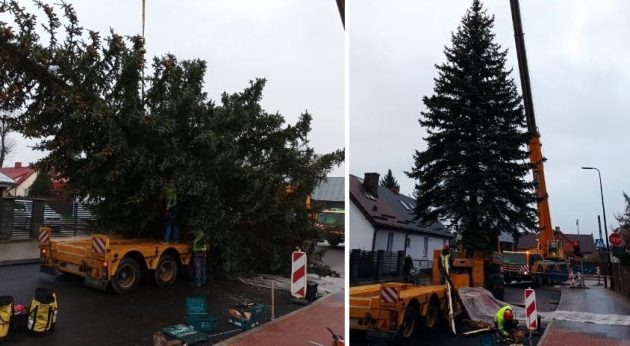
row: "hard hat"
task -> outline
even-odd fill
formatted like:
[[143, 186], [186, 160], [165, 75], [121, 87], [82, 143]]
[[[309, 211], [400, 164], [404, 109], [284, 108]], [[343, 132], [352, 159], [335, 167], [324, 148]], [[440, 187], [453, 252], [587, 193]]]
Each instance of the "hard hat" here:
[[448, 244], [444, 244], [443, 248], [444, 250], [448, 250], [449, 249], [449, 245]]
[[508, 309], [504, 311], [504, 317], [506, 321], [512, 321], [513, 319], [513, 314], [512, 310]]

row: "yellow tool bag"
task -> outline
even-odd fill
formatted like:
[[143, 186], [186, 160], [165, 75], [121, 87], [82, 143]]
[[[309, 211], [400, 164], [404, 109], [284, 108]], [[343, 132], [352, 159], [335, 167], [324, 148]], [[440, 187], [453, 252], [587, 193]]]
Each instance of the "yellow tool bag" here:
[[13, 298], [10, 296], [0, 296], [0, 341], [7, 337], [9, 331], [10, 323], [13, 311]]
[[43, 334], [53, 330], [56, 322], [58, 308], [58, 304], [54, 290], [47, 288], [37, 288], [30, 307], [27, 325], [28, 330], [36, 334]]

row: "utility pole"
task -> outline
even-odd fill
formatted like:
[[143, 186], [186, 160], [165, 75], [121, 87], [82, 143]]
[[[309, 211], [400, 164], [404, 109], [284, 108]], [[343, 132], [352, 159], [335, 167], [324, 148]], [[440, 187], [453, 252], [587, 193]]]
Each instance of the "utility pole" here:
[[[142, 0], [142, 36], [143, 42], [145, 46], [145, 52], [146, 50], [145, 29], [145, 16], [146, 0]], [[141, 72], [141, 102], [144, 109], [144, 67]]]

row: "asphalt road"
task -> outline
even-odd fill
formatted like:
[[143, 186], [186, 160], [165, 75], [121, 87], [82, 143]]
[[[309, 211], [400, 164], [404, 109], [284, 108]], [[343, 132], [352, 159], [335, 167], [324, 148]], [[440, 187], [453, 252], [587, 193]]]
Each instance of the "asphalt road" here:
[[[205, 287], [197, 288], [185, 280], [178, 280], [173, 286], [166, 288], [159, 288], [144, 282], [135, 292], [125, 295], [117, 295], [111, 292], [103, 292], [83, 286], [80, 278], [65, 276], [54, 277], [47, 274], [39, 273], [39, 264], [0, 266], [0, 295], [12, 295], [16, 304], [29, 305], [36, 287], [49, 287], [55, 290], [60, 305], [58, 319], [55, 331], [47, 336], [31, 336], [22, 331], [12, 334], [4, 345], [128, 345], [153, 345], [152, 333], [163, 327], [185, 322], [185, 297], [205, 295], [208, 299], [209, 312], [216, 315], [219, 319], [216, 334], [236, 329], [227, 320], [227, 311], [234, 303], [245, 300], [269, 304], [271, 299], [269, 289], [252, 287], [235, 281], [210, 281]], [[276, 290], [276, 317], [297, 309], [302, 306], [289, 304], [289, 291]], [[210, 340], [214, 343], [237, 333], [215, 336]], [[264, 321], [270, 319], [270, 312], [268, 308]]]
[[334, 271], [340, 274], [341, 278], [345, 277], [345, 267], [344, 263], [345, 253], [345, 248], [343, 243], [333, 247], [324, 241], [324, 242], [318, 244], [318, 247], [323, 248], [327, 251], [326, 252], [323, 257], [323, 262], [327, 265]]
[[[480, 335], [467, 337], [458, 335], [457, 337], [450, 334], [447, 329], [446, 323], [442, 322], [436, 330], [428, 334], [422, 335], [420, 340], [418, 340], [418, 344], [437, 346], [476, 346], [480, 345]], [[542, 287], [536, 289], [537, 305], [539, 311], [555, 311], [561, 295], [560, 290], [550, 287]], [[524, 300], [524, 294], [523, 290], [529, 286], [529, 283], [520, 283], [506, 286], [504, 299], [506, 303], [517, 305], [522, 305]], [[364, 335], [352, 332], [350, 336], [350, 342], [353, 346], [358, 345], [387, 345], [387, 343], [371, 343], [365, 340]], [[533, 336], [532, 345], [537, 345], [543, 330], [539, 336]]]

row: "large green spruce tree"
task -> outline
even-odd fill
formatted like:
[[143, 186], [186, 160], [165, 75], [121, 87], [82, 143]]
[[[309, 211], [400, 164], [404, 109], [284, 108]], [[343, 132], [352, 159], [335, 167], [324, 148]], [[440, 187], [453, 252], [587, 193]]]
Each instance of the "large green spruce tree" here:
[[146, 66], [144, 42], [141, 36], [123, 37], [112, 32], [106, 37], [81, 27], [73, 7], [62, 2], [60, 16], [53, 6], [39, 3], [46, 33], [40, 37], [36, 28], [40, 23], [14, 0], [0, 4], [0, 14], [14, 22], [0, 24], [0, 109], [17, 113], [14, 127], [27, 137], [41, 139], [36, 148], [48, 153], [36, 166], [43, 171], [54, 169], [60, 178], [66, 179], [69, 190], [79, 198], [90, 202], [103, 230], [131, 236], [144, 235], [161, 237], [164, 227], [164, 186], [171, 182], [177, 191], [178, 221], [184, 238], [198, 232], [206, 233], [214, 251], [222, 256], [224, 268], [231, 274], [252, 271], [286, 271], [290, 266], [289, 255], [296, 245], [303, 248], [316, 240], [317, 232], [310, 221], [307, 197], [332, 168], [343, 161], [344, 150], [321, 155], [314, 152], [308, 141], [312, 118], [306, 111], [295, 124], [286, 124], [282, 114], [266, 112], [261, 105], [265, 79], [257, 79], [241, 92], [223, 95], [218, 102], [209, 99], [204, 91], [205, 62], [201, 60], [180, 60], [170, 54], [154, 58], [150, 67]]
[[526, 130], [521, 100], [509, 70], [505, 68], [507, 51], [494, 42], [493, 26], [494, 17], [487, 14], [479, 1], [475, 0], [463, 18], [458, 30], [452, 36], [450, 47], [445, 47], [446, 62], [436, 66], [439, 75], [435, 80], [434, 94], [423, 98], [426, 109], [421, 112], [420, 124], [427, 130], [426, 149], [415, 153], [414, 157], [415, 163], [408, 176], [416, 180], [415, 192], [417, 199], [416, 215], [425, 221], [445, 220], [461, 234], [464, 247], [469, 250], [487, 250], [496, 249], [498, 235], [504, 230], [515, 235], [521, 230], [536, 230], [536, 211], [532, 205], [536, 200], [533, 193], [534, 184], [527, 181], [526, 177], [531, 168], [525, 147], [531, 135]]

